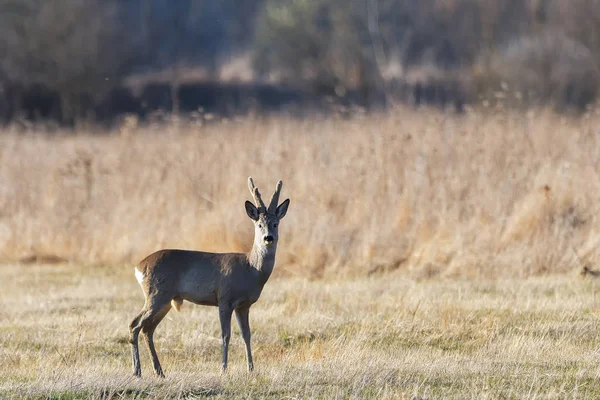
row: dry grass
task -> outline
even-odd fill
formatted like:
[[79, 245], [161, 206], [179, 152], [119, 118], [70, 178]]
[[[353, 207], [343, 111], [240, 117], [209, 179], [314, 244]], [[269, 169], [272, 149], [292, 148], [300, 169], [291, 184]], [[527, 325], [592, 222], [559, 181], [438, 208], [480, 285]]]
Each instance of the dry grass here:
[[399, 108], [388, 115], [300, 120], [288, 118], [251, 118], [223, 123], [186, 122], [140, 126], [131, 121], [114, 131], [94, 136], [92, 130], [78, 129], [75, 135], [47, 134], [35, 129], [20, 133], [10, 128], [0, 134], [0, 259], [11, 262], [24, 259], [56, 257], [83, 264], [132, 263], [162, 246], [223, 251], [246, 251], [251, 243], [252, 227], [244, 213], [243, 201], [248, 198], [246, 176], [253, 175], [264, 192], [270, 192], [278, 178], [284, 180], [284, 195], [293, 201], [282, 228], [277, 273], [302, 277], [359, 276], [402, 268], [410, 277], [522, 277], [565, 272], [580, 268], [582, 263], [596, 264], [600, 255], [597, 213], [600, 196], [600, 116], [596, 111], [576, 120], [541, 111], [528, 113], [480, 112], [460, 116]]
[[[26, 259], [68, 259], [68, 264], [5, 264], [0, 267], [0, 398], [8, 398], [406, 398], [595, 398], [600, 396], [598, 281], [577, 276], [582, 263], [594, 267], [598, 259], [597, 201], [600, 197], [598, 114], [592, 113], [576, 120], [536, 111], [526, 115], [503, 112], [471, 113], [463, 116], [399, 109], [390, 115], [301, 121], [284, 118], [243, 120], [209, 124], [196, 122], [140, 127], [130, 122], [117, 131], [96, 136], [82, 128], [74, 136], [10, 129], [0, 135], [0, 256], [6, 261]], [[251, 313], [256, 373], [247, 375], [241, 340], [235, 331], [229, 374], [221, 377], [219, 329], [216, 309], [186, 304], [181, 313], [170, 313], [155, 335], [167, 380], [153, 379], [147, 351], [142, 352], [143, 381], [132, 378], [127, 326], [142, 304], [142, 294], [132, 274], [132, 262], [161, 247], [172, 247], [227, 251], [248, 249], [253, 231], [243, 209], [247, 176], [252, 174], [265, 193], [281, 178], [292, 204], [282, 226], [276, 273]]]
[[219, 327], [216, 309], [185, 304], [180, 313], [171, 312], [156, 332], [156, 342], [167, 376], [166, 380], [154, 379], [147, 349], [142, 349], [143, 380], [132, 378], [127, 326], [143, 301], [130, 267], [84, 267], [72, 265], [7, 265], [0, 268], [0, 366], [0, 397], [65, 399], [82, 398], [328, 398], [424, 399], [451, 398], [461, 399], [592, 398], [600, 397], [600, 336], [598, 280], [585, 280], [575, 276], [532, 278], [524, 280], [414, 280], [404, 278], [397, 272], [384, 277], [321, 281], [293, 278], [271, 280], [251, 313], [256, 371], [251, 375], [246, 374], [243, 343], [235, 327], [228, 374], [221, 377]]

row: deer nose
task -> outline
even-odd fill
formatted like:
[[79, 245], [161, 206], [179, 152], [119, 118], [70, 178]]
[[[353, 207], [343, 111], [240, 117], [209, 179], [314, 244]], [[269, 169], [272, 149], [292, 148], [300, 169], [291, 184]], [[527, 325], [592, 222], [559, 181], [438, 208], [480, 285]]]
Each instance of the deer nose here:
[[274, 241], [274, 240], [273, 236], [269, 235], [265, 236], [264, 235], [263, 239], [266, 243], [270, 243]]

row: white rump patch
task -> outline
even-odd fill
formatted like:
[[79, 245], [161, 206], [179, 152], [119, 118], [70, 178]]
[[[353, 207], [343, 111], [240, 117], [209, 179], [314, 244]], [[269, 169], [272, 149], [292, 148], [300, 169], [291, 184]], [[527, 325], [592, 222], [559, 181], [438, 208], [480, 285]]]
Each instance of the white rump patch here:
[[139, 284], [141, 284], [143, 282], [144, 278], [144, 274], [136, 268], [134, 268], [135, 274], [135, 276]]

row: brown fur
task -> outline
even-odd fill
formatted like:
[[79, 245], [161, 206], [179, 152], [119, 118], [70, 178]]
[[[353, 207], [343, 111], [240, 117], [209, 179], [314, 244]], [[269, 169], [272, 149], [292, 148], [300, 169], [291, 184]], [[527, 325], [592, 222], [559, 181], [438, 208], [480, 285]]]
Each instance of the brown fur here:
[[[223, 370], [227, 369], [227, 358], [230, 335], [231, 315], [235, 312], [244, 339], [249, 370], [253, 370], [253, 365], [250, 344], [249, 309], [258, 299], [273, 270], [278, 236], [278, 222], [286, 214], [289, 200], [284, 201], [279, 207], [269, 207], [273, 212], [267, 211], [250, 177], [249, 186], [258, 208], [247, 202], [246, 211], [255, 224], [255, 236], [253, 248], [249, 253], [217, 253], [172, 249], [160, 250], [143, 259], [136, 267], [136, 274], [145, 297], [145, 303], [143, 308], [130, 324], [130, 341], [132, 345], [134, 375], [141, 376], [141, 370], [138, 345], [138, 338], [140, 331], [144, 335], [150, 351], [155, 371], [158, 376], [164, 376], [153, 342], [153, 332], [172, 307], [179, 311], [184, 300], [197, 304], [218, 307], [222, 333], [223, 349]], [[282, 185], [280, 180], [274, 196], [276, 202]]]

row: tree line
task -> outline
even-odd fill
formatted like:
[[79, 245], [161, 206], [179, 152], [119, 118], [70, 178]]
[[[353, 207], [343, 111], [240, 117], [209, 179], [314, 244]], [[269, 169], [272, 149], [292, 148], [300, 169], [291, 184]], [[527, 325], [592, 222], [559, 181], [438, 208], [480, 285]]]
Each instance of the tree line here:
[[[561, 108], [583, 109], [596, 100], [599, 84], [598, 63], [600, 59], [600, 0], [225, 0], [216, 2], [207, 0], [54, 0], [0, 0], [0, 118], [11, 119], [31, 108], [30, 103], [46, 104], [46, 114], [65, 123], [100, 114], [107, 101], [126, 104], [128, 100], [117, 95], [130, 96], [143, 108], [144, 100], [127, 89], [126, 78], [154, 71], [163, 71], [169, 78], [171, 109], [179, 110], [181, 86], [191, 85], [181, 80], [181, 69], [200, 68], [205, 72], [203, 86], [210, 80], [217, 90], [222, 66], [241, 55], [249, 56], [249, 74], [255, 84], [294, 90], [304, 99], [328, 96], [353, 99], [366, 104], [397, 98], [444, 103], [451, 96], [457, 103], [489, 101], [518, 106], [548, 104]], [[238, 89], [239, 95], [252, 95], [260, 90]]]

